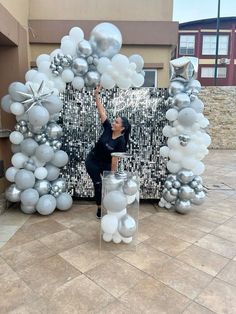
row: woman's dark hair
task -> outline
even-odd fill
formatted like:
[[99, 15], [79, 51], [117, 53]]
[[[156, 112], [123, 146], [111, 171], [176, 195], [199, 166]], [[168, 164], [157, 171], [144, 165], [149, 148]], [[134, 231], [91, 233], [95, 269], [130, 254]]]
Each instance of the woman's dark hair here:
[[131, 130], [131, 126], [127, 118], [125, 117], [121, 117], [122, 123], [122, 127], [123, 125], [124, 129], [122, 133], [124, 134], [125, 144], [127, 145], [129, 141], [129, 138]]

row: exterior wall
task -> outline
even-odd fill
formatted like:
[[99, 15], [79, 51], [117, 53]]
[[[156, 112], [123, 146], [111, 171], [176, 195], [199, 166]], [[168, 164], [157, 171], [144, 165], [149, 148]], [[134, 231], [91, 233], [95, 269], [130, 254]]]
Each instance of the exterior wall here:
[[29, 8], [29, 4], [30, 0], [0, 0], [0, 4], [2, 4], [8, 11], [19, 23], [22, 26], [26, 29], [28, 28]]
[[[194, 56], [199, 58], [199, 68], [198, 79], [203, 86], [210, 86], [215, 85], [214, 78], [201, 78], [201, 69], [204, 67], [210, 67], [214, 68], [215, 64], [215, 55], [203, 55], [202, 52], [203, 35], [216, 35], [216, 19], [210, 19], [208, 20], [196, 21], [180, 24], [179, 37], [179, 42], [181, 35], [195, 35], [195, 52]], [[217, 78], [216, 86], [229, 86], [236, 85], [236, 77], [235, 73], [236, 69], [236, 18], [223, 18], [220, 22], [220, 35], [229, 35], [228, 51], [228, 55], [218, 55], [218, 67], [225, 67], [227, 70], [227, 74], [225, 78]], [[230, 64], [221, 64], [220, 59], [222, 58], [226, 58], [230, 60]], [[182, 57], [178, 50], [177, 56]]]
[[42, 0], [30, 0], [30, 14], [29, 19], [58, 20], [56, 19], [67, 20], [105, 20], [109, 21], [114, 20], [147, 21], [172, 21], [173, 0], [147, 0], [149, 1], [141, 0], [127, 0], [129, 1], [121, 0], [101, 0], [97, 1], [93, 0], [58, 0], [54, 1]]
[[204, 103], [205, 107], [204, 114], [209, 119], [210, 123], [209, 133], [212, 138], [212, 143], [210, 148], [215, 149], [236, 149], [236, 90], [236, 86], [228, 87], [215, 87], [217, 86], [212, 87], [208, 86], [203, 88], [199, 96]]

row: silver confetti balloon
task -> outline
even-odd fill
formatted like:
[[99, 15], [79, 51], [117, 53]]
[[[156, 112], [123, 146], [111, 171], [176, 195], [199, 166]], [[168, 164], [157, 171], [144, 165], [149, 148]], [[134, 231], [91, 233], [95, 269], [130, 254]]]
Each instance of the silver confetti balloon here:
[[92, 47], [94, 52], [99, 56], [97, 57], [106, 57], [111, 58], [120, 51], [122, 44], [122, 36], [118, 28], [114, 25], [110, 23], [101, 23], [96, 26], [91, 32], [89, 41]]
[[194, 197], [192, 198], [191, 202], [196, 205], [201, 205], [204, 201], [206, 196], [204, 192], [202, 191], [195, 193]]
[[123, 192], [127, 195], [131, 195], [129, 196], [136, 194], [136, 193], [138, 189], [137, 183], [134, 180], [130, 179], [128, 180], [124, 183], [123, 190]]
[[56, 123], [52, 123], [54, 122], [50, 123], [49, 123], [47, 127], [45, 132], [47, 136], [51, 139], [56, 139], [61, 137], [62, 135], [62, 127]]
[[78, 54], [84, 57], [87, 57], [91, 55], [92, 53], [92, 48], [89, 41], [85, 40], [83, 40], [78, 43], [77, 50]]
[[96, 71], [91, 71], [87, 72], [87, 73], [85, 77], [85, 86], [92, 87], [94, 87], [99, 84], [100, 80], [100, 74]]
[[191, 207], [191, 202], [188, 200], [183, 200], [177, 199], [175, 203], [175, 210], [179, 213], [184, 214], [188, 213]]
[[45, 179], [43, 180], [37, 180], [34, 186], [34, 190], [35, 188], [38, 192], [40, 196], [44, 195], [49, 193], [51, 186], [49, 181]]
[[118, 232], [119, 232], [121, 236], [126, 237], [130, 237], [134, 235], [136, 231], [136, 223], [134, 219], [134, 218], [127, 214], [123, 216], [122, 216], [119, 221], [118, 226]]
[[191, 200], [194, 196], [195, 194], [193, 189], [188, 185], [184, 185], [180, 187], [179, 191], [178, 196], [180, 200]]
[[178, 180], [184, 184], [186, 184], [192, 181], [194, 177], [194, 175], [192, 171], [188, 170], [180, 170], [177, 175]]
[[87, 73], [88, 69], [88, 65], [85, 59], [83, 58], [76, 58], [73, 62], [72, 66], [72, 70], [74, 74], [78, 76], [82, 76]]
[[19, 189], [16, 185], [17, 184], [11, 184], [13, 185], [9, 186], [5, 192], [5, 196], [8, 201], [13, 202], [19, 202], [20, 200], [20, 195], [22, 191], [22, 190]]

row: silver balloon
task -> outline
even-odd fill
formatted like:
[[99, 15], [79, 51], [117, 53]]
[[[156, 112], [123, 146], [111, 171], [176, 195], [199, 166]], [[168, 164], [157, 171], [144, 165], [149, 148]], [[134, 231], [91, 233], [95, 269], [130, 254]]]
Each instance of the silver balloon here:
[[93, 63], [93, 58], [94, 57], [90, 56], [86, 59], [87, 61], [87, 62], [89, 65]]
[[16, 185], [17, 184], [11, 184], [13, 185], [9, 186], [5, 192], [5, 195], [6, 199], [10, 201], [11, 202], [18, 202], [20, 201], [20, 197], [22, 190], [19, 189]]
[[84, 80], [85, 82], [85, 86], [92, 87], [94, 87], [98, 85], [100, 81], [100, 74], [96, 71], [88, 71], [86, 75]]
[[44, 179], [45, 180], [37, 180], [34, 186], [34, 189], [38, 191], [39, 195], [41, 196], [49, 193], [51, 186], [49, 181]]
[[179, 213], [184, 214], [188, 213], [191, 207], [191, 202], [188, 200], [183, 200], [177, 199], [175, 203], [175, 210]]
[[181, 134], [180, 136], [179, 134], [179, 138], [181, 146], [187, 146], [188, 142], [190, 141], [191, 137], [185, 134]]
[[176, 180], [176, 182], [175, 180], [172, 184], [175, 189], [176, 189], [180, 188], [181, 184], [180, 182]]
[[91, 55], [92, 53], [92, 48], [90, 44], [91, 43], [86, 40], [83, 40], [78, 43], [77, 50], [78, 54], [84, 57], [87, 57]]
[[180, 200], [191, 200], [194, 196], [195, 194], [193, 189], [188, 185], [184, 185], [180, 187], [179, 191], [178, 196]]
[[136, 193], [138, 190], [138, 186], [136, 182], [134, 180], [130, 179], [128, 180], [124, 183], [123, 190], [123, 192], [127, 195], [131, 195], [129, 196], [136, 194]]
[[189, 96], [185, 93], [178, 93], [178, 94], [174, 96], [172, 103], [173, 105], [178, 107], [179, 109], [189, 106], [190, 102], [190, 100]]
[[189, 58], [185, 57], [181, 57], [170, 61], [170, 80], [172, 81], [177, 80], [175, 81], [187, 82], [196, 75], [194, 64], [191, 62]]
[[130, 237], [134, 235], [136, 231], [136, 223], [134, 219], [130, 215], [126, 214], [127, 215], [122, 216], [119, 221], [118, 226], [118, 232], [119, 232], [121, 236], [126, 237], [124, 238]]
[[[196, 191], [194, 192], [199, 192], [203, 191], [203, 187], [202, 184], [198, 184], [194, 190]], [[195, 182], [196, 182], [196, 181], [195, 180]]]
[[119, 190], [121, 187], [123, 183], [123, 180], [119, 178], [118, 178], [113, 174], [110, 175], [104, 178], [103, 182], [104, 186], [104, 188], [107, 192], [115, 190]]
[[171, 188], [170, 190], [170, 194], [174, 196], [177, 196], [178, 194], [178, 190], [175, 188]]
[[202, 178], [199, 176], [195, 176], [194, 179], [194, 181], [198, 183], [198, 184], [202, 184], [203, 182]]
[[76, 58], [73, 62], [72, 67], [72, 71], [73, 71], [75, 75], [79, 76], [83, 76], [86, 72], [87, 74], [88, 69], [88, 65], [85, 59], [81, 58]]
[[179, 93], [183, 92], [185, 87], [184, 87], [183, 83], [176, 81], [172, 82], [171, 81], [169, 88], [169, 94], [172, 96], [174, 96]]
[[49, 123], [47, 127], [45, 132], [48, 137], [52, 139], [56, 139], [61, 137], [62, 135], [62, 127], [56, 123], [52, 122], [53, 123]]
[[26, 205], [22, 203], [21, 204], [21, 211], [26, 214], [32, 214], [36, 212], [36, 210], [35, 206], [30, 205]]
[[193, 182], [192, 180], [189, 184], [191, 188], [195, 189], [198, 185], [198, 183], [197, 182], [193, 180]]
[[186, 184], [192, 181], [194, 177], [194, 175], [192, 171], [186, 170], [180, 170], [177, 175], [178, 180], [184, 184]]
[[67, 188], [67, 183], [65, 179], [63, 178], [59, 178], [55, 180], [51, 183], [53, 188], [53, 186], [58, 186], [59, 188], [60, 190], [61, 188], [61, 192], [66, 192]]
[[171, 203], [171, 202], [175, 201], [177, 197], [176, 195], [172, 195], [170, 191], [168, 190], [166, 191], [164, 191], [162, 195], [162, 196], [166, 201]]
[[120, 51], [122, 44], [122, 36], [118, 28], [114, 25], [110, 23], [101, 23], [96, 26], [91, 32], [89, 41], [92, 47], [94, 52], [99, 56], [97, 57], [106, 57], [111, 58]]
[[175, 181], [177, 178], [177, 176], [173, 174], [170, 174], [168, 175], [166, 180], [173, 181]]
[[195, 193], [194, 197], [192, 198], [191, 202], [196, 205], [201, 205], [204, 201], [206, 196], [204, 192], [203, 191]]
[[166, 180], [164, 184], [164, 186], [168, 189], [172, 188], [172, 181], [168, 180]]

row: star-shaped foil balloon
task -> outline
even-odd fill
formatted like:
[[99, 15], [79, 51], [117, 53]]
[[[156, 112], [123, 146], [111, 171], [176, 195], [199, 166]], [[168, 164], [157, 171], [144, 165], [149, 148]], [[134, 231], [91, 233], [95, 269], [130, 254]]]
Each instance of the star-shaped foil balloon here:
[[171, 61], [170, 62], [170, 81], [178, 80], [183, 82], [187, 82], [191, 79], [197, 76], [197, 67], [196, 62], [192, 62], [195, 61], [190, 59], [191, 58], [184, 57], [180, 57], [182, 58], [175, 59]]
[[27, 112], [35, 105], [42, 105], [41, 102], [47, 100], [45, 99], [53, 94], [53, 91], [46, 93], [44, 93], [44, 81], [42, 81], [38, 89], [36, 90], [35, 91], [31, 84], [28, 84], [29, 87], [31, 91], [31, 93], [17, 92], [17, 93], [26, 97], [26, 100], [22, 101], [22, 104], [30, 107], [25, 111]]

